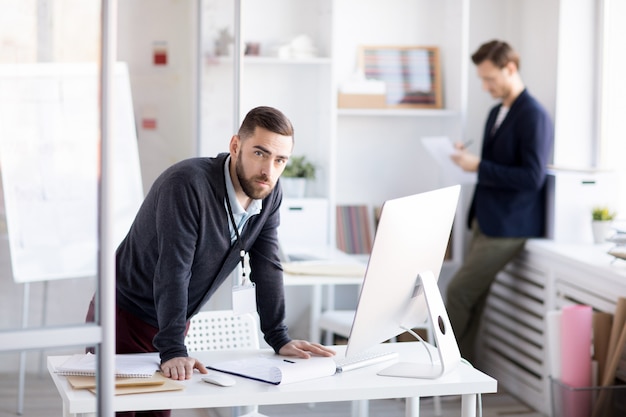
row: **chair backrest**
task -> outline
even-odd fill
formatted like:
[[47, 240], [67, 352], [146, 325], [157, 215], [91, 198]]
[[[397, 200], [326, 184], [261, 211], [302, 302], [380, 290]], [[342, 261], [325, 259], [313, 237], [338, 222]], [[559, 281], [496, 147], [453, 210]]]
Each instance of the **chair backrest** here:
[[185, 344], [189, 352], [212, 350], [237, 349], [259, 349], [259, 342], [257, 328], [257, 324], [254, 316], [250, 314], [236, 314], [231, 310], [218, 310], [216, 311], [202, 311], [191, 318], [189, 330], [185, 340]]

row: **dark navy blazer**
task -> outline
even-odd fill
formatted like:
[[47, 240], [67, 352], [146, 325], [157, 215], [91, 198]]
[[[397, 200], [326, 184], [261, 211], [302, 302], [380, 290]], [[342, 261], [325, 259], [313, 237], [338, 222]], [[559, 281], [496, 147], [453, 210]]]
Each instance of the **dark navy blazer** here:
[[554, 136], [553, 124], [546, 110], [525, 89], [514, 101], [508, 113], [497, 130], [491, 134], [501, 104], [491, 109], [485, 127], [480, 164], [478, 171], [478, 179], [468, 217], [468, 226], [475, 216], [484, 235], [495, 237], [539, 237], [545, 235], [545, 194], [547, 165], [551, 158]]

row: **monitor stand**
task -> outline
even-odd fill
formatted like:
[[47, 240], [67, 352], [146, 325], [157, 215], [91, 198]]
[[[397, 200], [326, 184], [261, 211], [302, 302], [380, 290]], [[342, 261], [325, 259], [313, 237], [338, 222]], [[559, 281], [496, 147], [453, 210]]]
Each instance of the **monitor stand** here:
[[[419, 295], [422, 289], [426, 302], [429, 316], [435, 338], [436, 348], [426, 342], [423, 347], [419, 345], [419, 349], [428, 348], [438, 355], [439, 361], [431, 364], [408, 362], [398, 362], [378, 372], [378, 375], [414, 378], [435, 379], [457, 367], [461, 360], [460, 352], [434, 275], [429, 271], [418, 274], [415, 287], [415, 294]], [[425, 352], [419, 352], [421, 358]]]

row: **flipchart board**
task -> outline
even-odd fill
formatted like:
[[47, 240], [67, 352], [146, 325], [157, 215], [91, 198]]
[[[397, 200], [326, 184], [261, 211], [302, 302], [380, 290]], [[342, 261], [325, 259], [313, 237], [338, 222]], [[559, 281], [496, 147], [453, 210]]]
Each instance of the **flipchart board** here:
[[[93, 277], [97, 274], [98, 232], [99, 121], [99, 71], [96, 64], [42, 64], [0, 65], [0, 167], [13, 280], [18, 283], [71, 278]], [[143, 193], [128, 69], [124, 63], [117, 63], [114, 70], [113, 125], [111, 138], [114, 142], [113, 198], [111, 203], [114, 219], [114, 237], [117, 243], [123, 239], [143, 199]]]

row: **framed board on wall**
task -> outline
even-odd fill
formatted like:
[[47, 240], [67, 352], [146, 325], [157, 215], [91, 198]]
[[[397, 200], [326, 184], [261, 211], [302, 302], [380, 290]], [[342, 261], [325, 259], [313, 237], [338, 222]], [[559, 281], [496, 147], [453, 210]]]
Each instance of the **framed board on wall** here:
[[437, 47], [414, 46], [361, 46], [359, 53], [359, 60], [360, 68], [368, 79], [373, 79], [385, 82], [386, 88], [386, 106], [393, 108], [424, 108], [439, 109], [443, 107], [439, 51]]
[[[97, 64], [69, 64], [41, 63], [0, 66], [0, 166], [12, 271], [14, 282], [21, 283], [59, 279], [91, 277], [97, 275], [98, 237], [98, 205], [100, 132], [99, 107], [99, 72]], [[117, 63], [114, 70], [113, 125], [112, 137], [116, 170], [112, 173], [114, 192], [112, 205], [116, 229], [112, 231], [117, 243], [123, 239], [143, 199], [143, 193], [128, 69], [124, 63]]]

